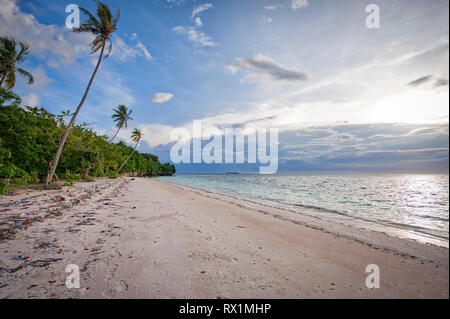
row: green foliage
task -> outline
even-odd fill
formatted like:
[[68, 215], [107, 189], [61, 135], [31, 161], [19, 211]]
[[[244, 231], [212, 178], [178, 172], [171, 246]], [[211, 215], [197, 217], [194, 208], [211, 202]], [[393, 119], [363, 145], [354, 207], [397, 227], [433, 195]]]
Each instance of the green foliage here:
[[8, 186], [10, 186], [6, 183], [2, 181], [0, 181], [0, 195], [5, 195], [7, 194]]
[[[21, 107], [19, 97], [12, 92], [0, 89], [0, 181], [7, 178], [11, 184], [18, 183], [24, 184], [33, 183], [44, 179], [50, 168], [61, 137], [66, 127], [64, 120], [64, 114], [56, 116], [41, 108]], [[117, 170], [133, 151], [133, 147], [129, 146], [122, 142], [115, 144], [108, 142], [107, 136], [99, 136], [84, 123], [73, 127], [67, 140], [56, 173], [59, 179], [66, 179], [69, 183], [82, 179], [87, 180], [91, 177], [118, 177]], [[169, 164], [162, 165], [156, 156], [135, 151], [123, 168], [121, 173], [133, 173], [144, 176], [171, 175], [175, 172], [174, 166]]]
[[10, 185], [31, 184], [40, 182], [37, 176], [36, 172], [28, 173], [20, 168], [15, 166], [11, 164], [4, 165], [0, 165], [0, 194], [6, 194], [9, 186]]

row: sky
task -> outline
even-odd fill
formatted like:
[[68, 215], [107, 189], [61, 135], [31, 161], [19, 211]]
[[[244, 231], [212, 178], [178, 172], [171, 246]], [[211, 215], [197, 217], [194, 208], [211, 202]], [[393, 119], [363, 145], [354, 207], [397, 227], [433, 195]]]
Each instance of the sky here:
[[[103, 61], [90, 93], [77, 121], [89, 123], [98, 133], [113, 136], [115, 129], [111, 118], [112, 110], [120, 104], [128, 105], [133, 111], [129, 129], [120, 131], [119, 137], [131, 145], [130, 132], [135, 127], [141, 128], [145, 136], [138, 151], [155, 153], [164, 161], [170, 161], [170, 134], [174, 128], [183, 127], [191, 129], [193, 120], [202, 120], [203, 126], [222, 130], [227, 127], [256, 127], [279, 129], [279, 172], [333, 172], [448, 173], [449, 155], [449, 20], [447, 0], [338, 1], [334, 0], [223, 0], [210, 1], [190, 0], [106, 0], [113, 10], [120, 6], [121, 18], [113, 42], [112, 55]], [[8, 35], [31, 44], [31, 54], [22, 67], [33, 73], [36, 84], [28, 85], [20, 79], [14, 89], [23, 99], [24, 105], [41, 106], [56, 114], [77, 107], [97, 60], [97, 55], [91, 55], [89, 49], [90, 35], [72, 33], [66, 26], [66, 6], [73, 3], [94, 12], [95, 4], [93, 0], [0, 0], [0, 36]], [[255, 165], [210, 164], [177, 164], [178, 172], [196, 172], [255, 171]], [[380, 9], [380, 28], [366, 28], [366, 6], [376, 3]]]

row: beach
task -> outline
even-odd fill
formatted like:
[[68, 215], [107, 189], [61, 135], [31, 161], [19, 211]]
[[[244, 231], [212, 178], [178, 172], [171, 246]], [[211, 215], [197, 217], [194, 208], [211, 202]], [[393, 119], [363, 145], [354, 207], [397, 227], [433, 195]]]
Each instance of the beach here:
[[[360, 229], [280, 209], [149, 178], [104, 179], [46, 192], [32, 191], [0, 198], [0, 298], [290, 298], [449, 298], [449, 253], [448, 248], [392, 237], [382, 233]], [[366, 288], [366, 266], [376, 264], [380, 271], [380, 288]], [[67, 265], [79, 265], [81, 279], [79, 288], [66, 288]]]

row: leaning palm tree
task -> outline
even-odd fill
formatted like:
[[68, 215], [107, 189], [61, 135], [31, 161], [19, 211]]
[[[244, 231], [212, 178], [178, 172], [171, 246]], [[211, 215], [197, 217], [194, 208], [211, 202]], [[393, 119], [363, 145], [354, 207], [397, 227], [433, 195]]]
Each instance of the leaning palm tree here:
[[139, 143], [142, 138], [143, 135], [141, 130], [137, 129], [134, 129], [131, 136], [132, 140], [136, 143], [134, 148], [130, 155], [128, 157], [123, 164], [122, 164], [117, 173], [119, 173], [134, 153], [136, 150]]
[[100, 51], [100, 53], [97, 64], [82, 98], [78, 106], [61, 139], [55, 158], [52, 163], [50, 171], [46, 179], [46, 188], [51, 181], [54, 175], [66, 141], [69, 133], [88, 95], [91, 86], [102, 61], [106, 46], [109, 44], [108, 48], [108, 52], [105, 56], [106, 59], [111, 52], [112, 46], [111, 35], [116, 31], [118, 22], [120, 17], [120, 11], [118, 7], [117, 14], [113, 16], [109, 7], [100, 1], [96, 0], [97, 12], [97, 18], [84, 8], [80, 8], [80, 11], [84, 13], [87, 17], [87, 20], [82, 23], [79, 27], [72, 30], [75, 32], [88, 32], [96, 36], [90, 45], [92, 55]]
[[0, 37], [0, 88], [5, 82], [6, 89], [10, 90], [15, 86], [16, 80], [16, 71], [26, 79], [28, 84], [34, 84], [34, 79], [31, 73], [27, 71], [22, 68], [15, 66], [23, 62], [24, 62], [28, 54], [30, 53], [28, 44], [22, 42], [18, 42], [14, 39], [10, 37]]
[[131, 117], [132, 110], [130, 110], [124, 105], [119, 105], [116, 109], [112, 109], [114, 110], [114, 114], [112, 116], [113, 120], [116, 124], [117, 130], [115, 134], [111, 140], [109, 141], [111, 142], [113, 141], [119, 132], [123, 127], [128, 128], [127, 124], [129, 120], [134, 120]]

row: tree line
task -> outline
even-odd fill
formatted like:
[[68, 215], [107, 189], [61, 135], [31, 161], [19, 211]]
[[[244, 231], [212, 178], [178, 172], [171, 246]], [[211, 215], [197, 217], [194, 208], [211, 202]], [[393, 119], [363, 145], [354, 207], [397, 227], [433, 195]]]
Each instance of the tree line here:
[[[37, 183], [44, 180], [47, 176], [62, 135], [67, 128], [66, 119], [68, 112], [57, 115], [52, 114], [43, 108], [31, 107], [21, 107], [21, 98], [11, 91], [0, 87], [0, 186], [0, 191], [5, 192], [8, 184], [18, 184]], [[169, 163], [161, 164], [157, 156], [136, 151], [136, 146], [130, 147], [123, 142], [111, 143], [109, 137], [97, 135], [85, 122], [73, 126], [64, 148], [56, 174], [56, 178], [70, 181], [80, 179], [87, 180], [91, 177], [116, 177], [121, 169], [120, 173], [133, 173], [143, 176], [171, 175], [175, 173], [175, 167]], [[134, 131], [135, 141], [139, 140]]]

